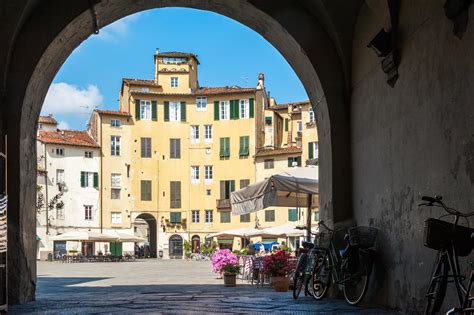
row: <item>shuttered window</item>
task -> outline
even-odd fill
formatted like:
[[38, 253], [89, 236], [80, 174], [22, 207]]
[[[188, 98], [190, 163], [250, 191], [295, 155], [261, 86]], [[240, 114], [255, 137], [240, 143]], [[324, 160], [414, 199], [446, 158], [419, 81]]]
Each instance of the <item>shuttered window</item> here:
[[150, 158], [152, 149], [151, 146], [151, 138], [141, 138], [141, 157], [144, 158]]
[[144, 201], [151, 201], [152, 199], [152, 182], [149, 180], [141, 180], [141, 200]]
[[181, 223], [181, 212], [171, 212], [170, 215], [170, 222], [176, 224]]
[[285, 118], [285, 131], [288, 131], [289, 129], [289, 119], [287, 118]]
[[224, 138], [220, 138], [220, 157], [229, 157], [230, 155], [230, 138], [226, 137]]
[[298, 221], [298, 210], [296, 209], [288, 209], [288, 221]]
[[139, 99], [135, 99], [135, 118], [136, 120], [140, 120], [140, 101]]
[[219, 101], [214, 101], [214, 120], [219, 120], [220, 115], [219, 114]]
[[255, 99], [251, 98], [249, 100], [249, 118], [254, 118], [254, 100]]
[[[299, 166], [301, 166], [301, 157], [289, 157], [288, 160], [288, 167]], [[294, 164], [296, 165], [293, 165]]]
[[152, 108], [151, 108], [152, 110], [152, 119], [153, 121], [157, 121], [157, 101], [153, 101], [151, 102]]
[[180, 120], [183, 122], [187, 121], [186, 120], [186, 108], [187, 110], [186, 101], [185, 103], [184, 101], [180, 103], [180, 112], [181, 110], [180, 114], [181, 114]]
[[250, 184], [250, 180], [248, 179], [244, 179], [240, 180], [240, 189], [242, 189], [246, 187]]
[[223, 223], [230, 223], [231, 221], [231, 212], [227, 211], [224, 211], [220, 212], [220, 222]]
[[173, 159], [179, 159], [181, 158], [180, 151], [180, 139], [170, 139], [170, 158]]
[[264, 168], [267, 169], [273, 169], [274, 167], [274, 159], [265, 159], [264, 162]]
[[246, 213], [248, 214], [244, 214], [240, 216], [240, 222], [250, 222], [250, 213]]
[[222, 180], [224, 181], [220, 181], [220, 199], [229, 199], [230, 197], [230, 193], [234, 191], [235, 191], [235, 181], [233, 180]]
[[85, 172], [83, 171], [82, 170], [80, 179], [81, 187], [85, 188], [86, 187], [92, 187], [98, 189], [99, 185], [99, 181], [98, 174], [97, 172]]
[[241, 136], [240, 139], [240, 143], [239, 156], [248, 156], [249, 154], [249, 136]]
[[181, 208], [181, 182], [179, 181], [171, 181], [170, 184], [170, 208], [176, 209], [177, 208]]
[[169, 103], [170, 102], [166, 101], [164, 103], [164, 121], [168, 121], [170, 120], [169, 117], [170, 116], [169, 113]]
[[274, 222], [275, 220], [275, 210], [265, 210], [265, 222]]

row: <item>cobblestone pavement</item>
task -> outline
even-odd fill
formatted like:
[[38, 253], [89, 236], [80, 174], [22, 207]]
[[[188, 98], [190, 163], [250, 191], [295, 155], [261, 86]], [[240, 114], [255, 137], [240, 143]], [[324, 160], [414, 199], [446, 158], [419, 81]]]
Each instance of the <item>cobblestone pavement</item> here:
[[145, 314], [244, 314], [249, 313], [258, 314], [269, 313], [294, 314], [391, 314], [387, 311], [366, 307], [353, 307], [340, 300], [329, 299], [317, 301], [310, 297], [301, 297], [296, 301], [292, 299], [291, 292], [279, 293], [268, 287], [257, 288], [237, 279], [237, 287], [223, 287], [223, 279], [218, 279], [210, 270], [210, 261], [153, 260], [118, 263], [92, 263], [66, 264], [55, 262], [38, 262], [38, 277], [37, 298], [35, 302], [11, 307], [9, 314], [82, 314], [86, 313], [103, 314], [117, 313], [122, 314], [140, 313]]

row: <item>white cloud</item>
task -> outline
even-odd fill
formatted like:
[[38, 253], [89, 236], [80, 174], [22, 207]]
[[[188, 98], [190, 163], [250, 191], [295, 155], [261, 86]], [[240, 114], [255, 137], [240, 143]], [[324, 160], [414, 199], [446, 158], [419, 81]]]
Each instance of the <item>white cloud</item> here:
[[57, 128], [60, 129], [70, 129], [69, 124], [65, 121], [60, 121], [58, 124]]
[[131, 15], [121, 19], [101, 29], [100, 30], [99, 34], [93, 37], [101, 40], [108, 41], [116, 41], [125, 36], [129, 34], [131, 25], [139, 19], [140, 13], [136, 13], [138, 14]]
[[62, 82], [60, 83], [53, 83], [49, 89], [43, 104], [42, 113], [43, 115], [52, 114], [80, 114], [89, 113], [97, 106], [101, 105], [103, 98], [97, 86], [91, 84], [85, 89]]

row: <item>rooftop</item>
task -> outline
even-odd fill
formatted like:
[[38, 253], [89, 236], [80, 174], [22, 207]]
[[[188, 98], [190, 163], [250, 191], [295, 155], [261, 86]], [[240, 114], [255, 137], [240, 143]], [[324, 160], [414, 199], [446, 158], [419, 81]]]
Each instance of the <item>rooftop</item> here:
[[169, 57], [173, 58], [175, 57], [180, 58], [184, 57], [185, 58], [194, 58], [198, 63], [199, 65], [199, 59], [198, 61], [197, 55], [191, 53], [181, 52], [160, 52], [157, 54], [155, 54], [159, 57]]
[[284, 109], [290, 107], [288, 106], [303, 105], [309, 105], [310, 103], [309, 99], [304, 101], [294, 102], [281, 104], [277, 104], [270, 107], [270, 109], [276, 109], [276, 110], [280, 109]]
[[223, 87], [203, 87], [199, 88], [192, 93], [176, 93], [158, 92], [138, 90], [130, 90], [131, 93], [145, 94], [158, 95], [216, 95], [221, 94], [244, 93], [252, 93], [256, 91], [256, 88], [244, 88], [237, 86], [225, 86]]
[[154, 80], [133, 79], [129, 78], [124, 78], [122, 79], [123, 83], [131, 84], [143, 86], [143, 85], [148, 86], [160, 87], [159, 83], [158, 85]]
[[120, 111], [104, 110], [95, 110], [98, 114], [103, 115], [121, 116], [123, 116], [130, 117], [131, 115], [129, 113]]
[[269, 156], [277, 155], [294, 154], [300, 154], [302, 153], [302, 149], [298, 147], [287, 147], [289, 148], [285, 148], [271, 149], [273, 148], [266, 149], [259, 151], [255, 154], [256, 157]]
[[49, 116], [40, 116], [38, 120], [38, 123], [46, 124], [50, 124], [57, 125], [57, 121], [56, 120], [52, 115], [47, 115]]
[[70, 130], [58, 130], [56, 131], [39, 131], [38, 140], [44, 143], [52, 144], [56, 144], [87, 147], [94, 148], [100, 147], [93, 139], [86, 131]]

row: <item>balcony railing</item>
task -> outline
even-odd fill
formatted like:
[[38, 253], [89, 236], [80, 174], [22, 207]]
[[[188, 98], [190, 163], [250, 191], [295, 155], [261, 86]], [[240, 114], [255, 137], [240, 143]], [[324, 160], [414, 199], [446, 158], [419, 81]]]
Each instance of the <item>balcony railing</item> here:
[[230, 199], [217, 199], [216, 201], [216, 205], [217, 209], [227, 209], [231, 208]]

